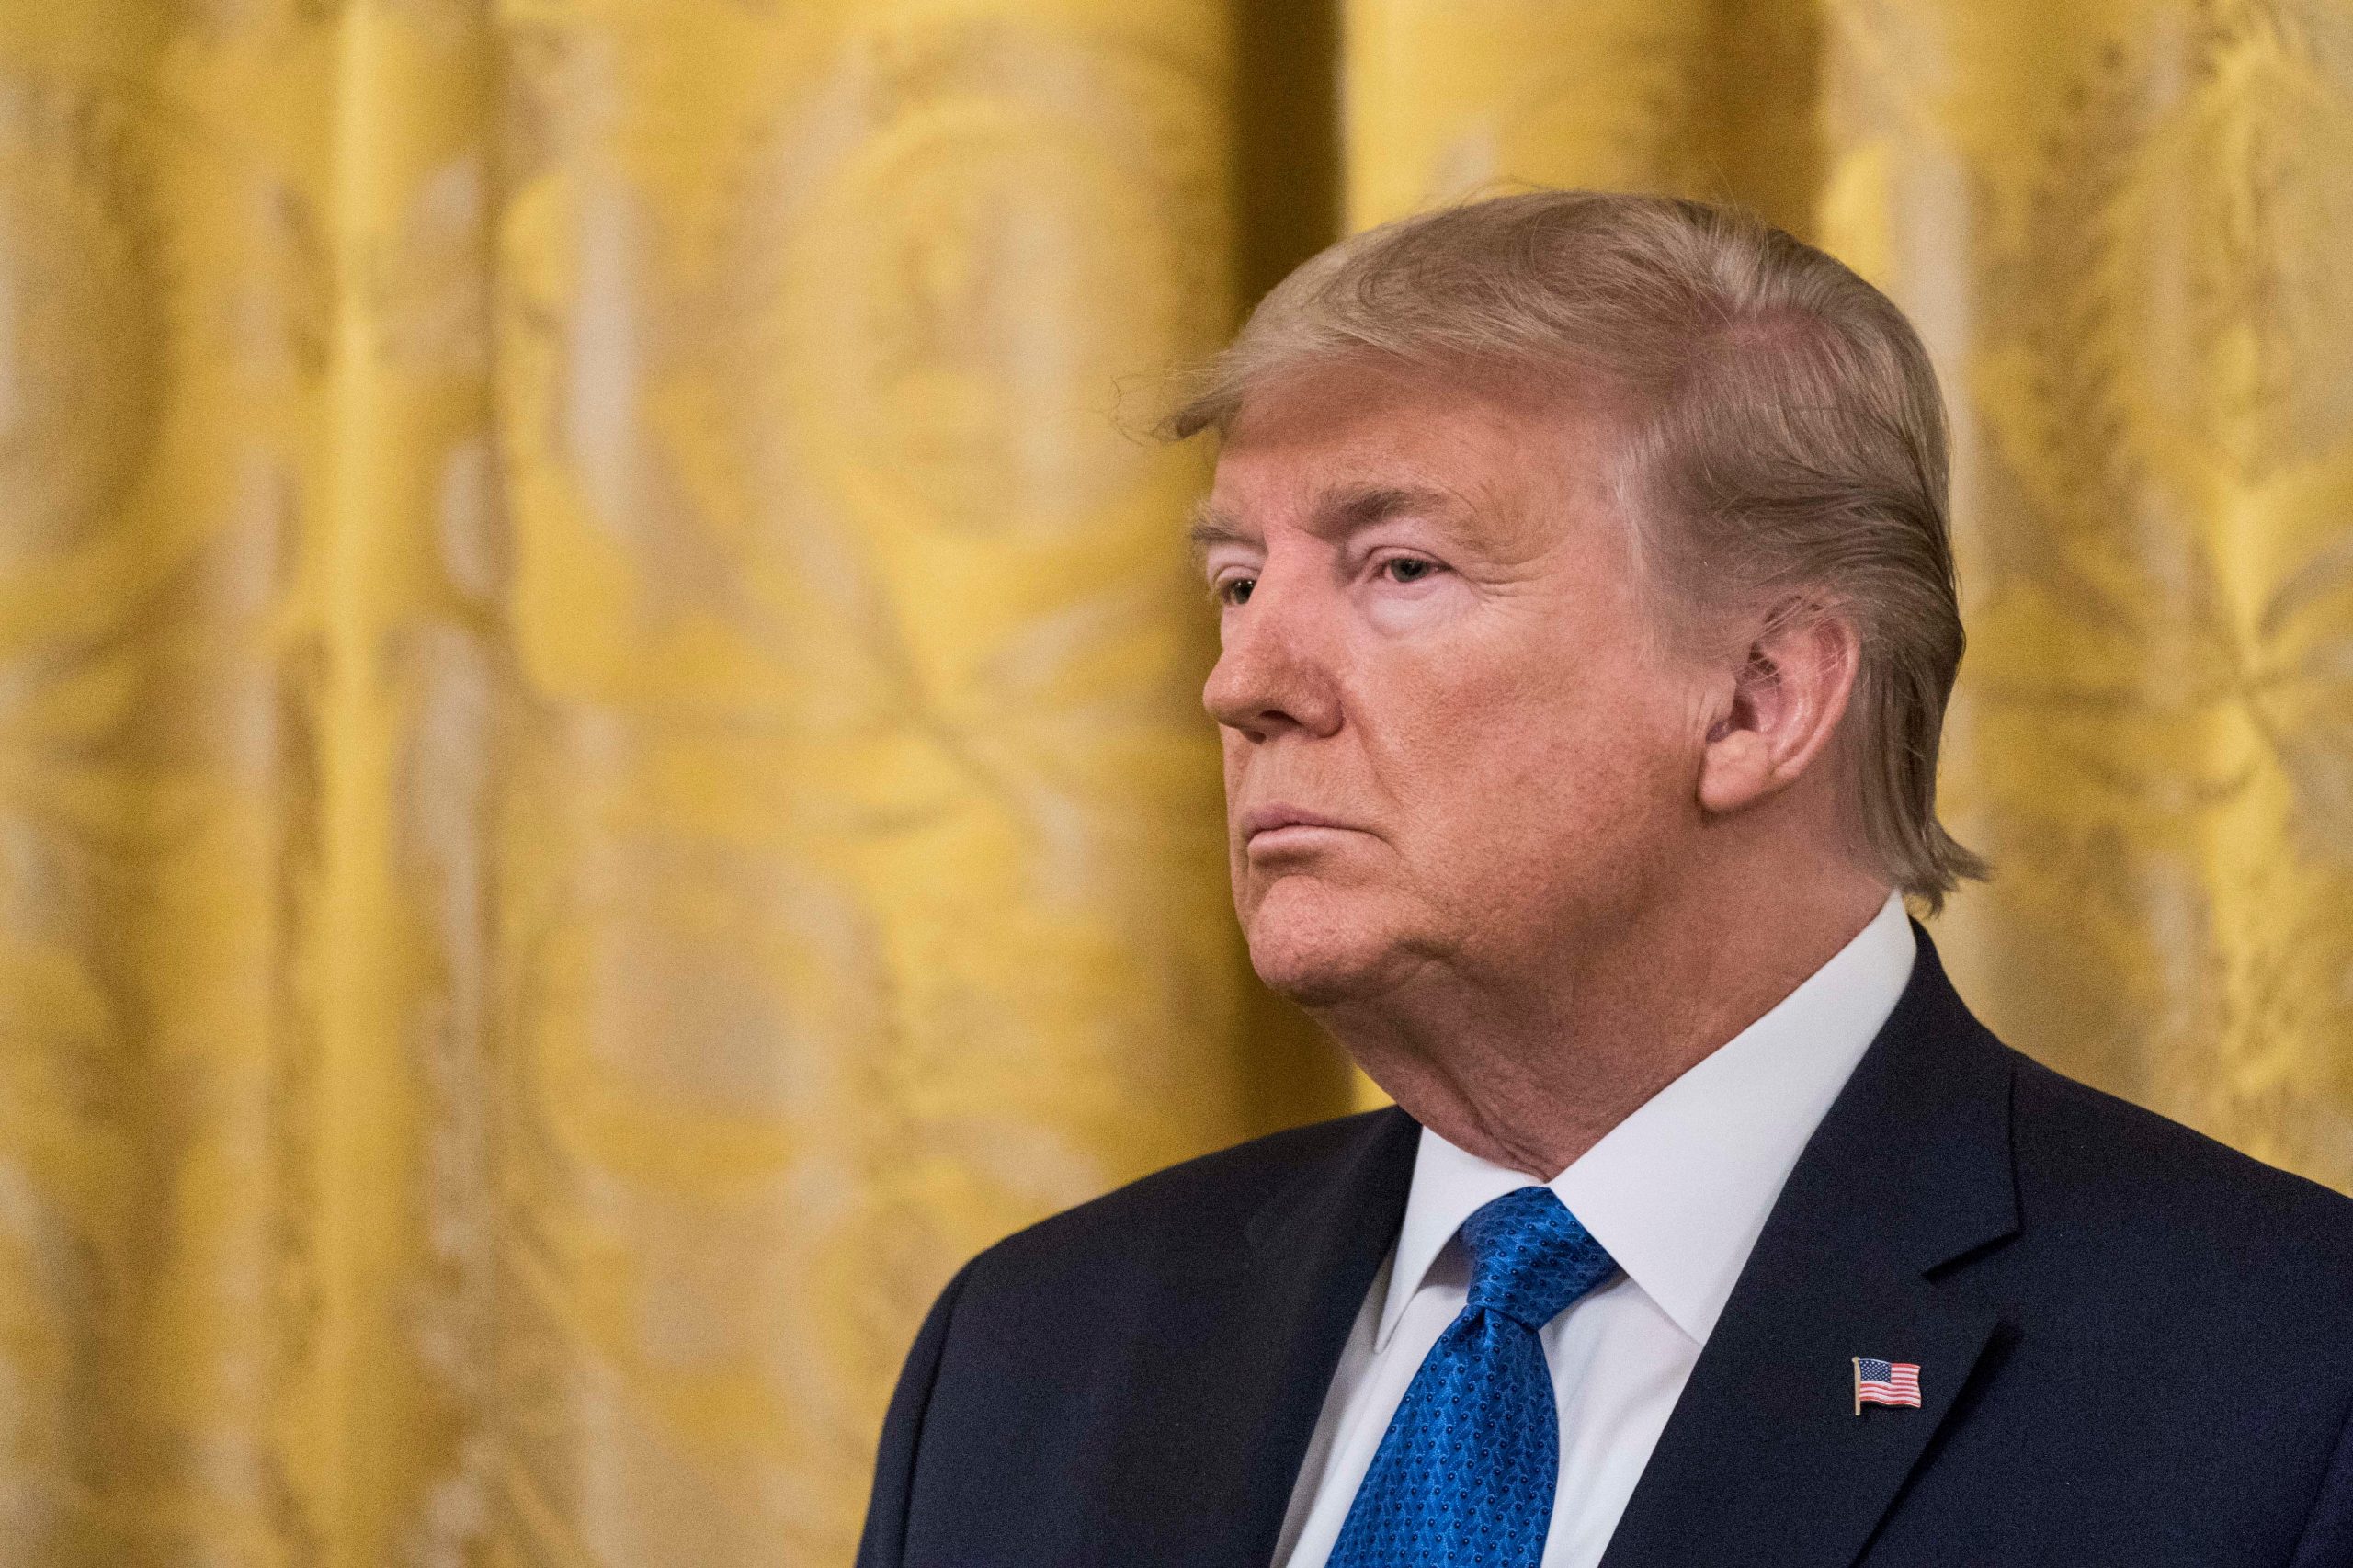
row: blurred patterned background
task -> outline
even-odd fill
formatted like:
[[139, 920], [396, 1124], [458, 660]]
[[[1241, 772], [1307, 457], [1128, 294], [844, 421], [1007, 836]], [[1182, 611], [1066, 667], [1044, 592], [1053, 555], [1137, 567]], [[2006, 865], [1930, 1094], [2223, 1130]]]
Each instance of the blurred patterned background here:
[[1177, 538], [1207, 456], [1124, 435], [1139, 388], [1220, 339], [1283, 269], [1345, 230], [1510, 181], [1658, 187], [1740, 199], [1846, 257], [1915, 313], [1952, 395], [1970, 653], [1946, 773], [1954, 825], [2002, 869], [1937, 923], [1966, 991], [2017, 1044], [2275, 1162], [2353, 1187], [2353, 2], [2279, 0], [0, 0], [0, 1564], [807, 1566], [847, 1562], [883, 1397], [922, 1307], [962, 1257], [1009, 1229], [1178, 1157], [1350, 1105], [1346, 1071], [1248, 976], [1227, 908], [1214, 736], [1197, 702], [1214, 626]]

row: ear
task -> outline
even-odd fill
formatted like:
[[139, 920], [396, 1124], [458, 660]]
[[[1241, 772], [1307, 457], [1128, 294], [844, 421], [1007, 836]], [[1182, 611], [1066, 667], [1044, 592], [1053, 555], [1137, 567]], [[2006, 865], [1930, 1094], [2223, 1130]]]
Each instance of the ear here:
[[1847, 708], [1859, 663], [1859, 639], [1851, 620], [1836, 607], [1793, 599], [1775, 608], [1745, 650], [1743, 664], [1722, 688], [1705, 741], [1699, 782], [1699, 803], [1712, 815], [1734, 812], [1771, 797], [1798, 780], [1828, 744]]

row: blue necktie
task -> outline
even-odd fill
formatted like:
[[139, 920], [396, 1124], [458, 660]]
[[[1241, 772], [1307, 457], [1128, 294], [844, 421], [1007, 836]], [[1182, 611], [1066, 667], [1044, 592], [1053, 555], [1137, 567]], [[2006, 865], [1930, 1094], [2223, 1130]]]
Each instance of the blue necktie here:
[[1473, 1272], [1465, 1307], [1424, 1359], [1382, 1438], [1328, 1559], [1328, 1568], [1540, 1568], [1558, 1479], [1558, 1411], [1539, 1330], [1612, 1272], [1613, 1260], [1548, 1187], [1529, 1185], [1483, 1205], [1461, 1227]]

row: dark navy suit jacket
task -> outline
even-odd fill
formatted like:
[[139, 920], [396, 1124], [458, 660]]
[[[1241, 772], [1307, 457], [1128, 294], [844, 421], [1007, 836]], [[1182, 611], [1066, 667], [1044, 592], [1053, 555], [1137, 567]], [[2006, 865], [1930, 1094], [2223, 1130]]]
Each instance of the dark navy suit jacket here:
[[[1966, 1011], [1923, 933], [1909, 987], [1795, 1166], [1623, 1514], [1603, 1568], [2097, 1564], [2353, 1568], [2353, 1202], [2045, 1070], [2004, 1046]], [[1342, 1344], [1401, 1222], [1417, 1143], [1416, 1124], [1392, 1108], [1285, 1132], [1159, 1173], [1019, 1233], [974, 1258], [948, 1286], [917, 1336], [885, 1424], [859, 1568], [1042, 1568], [1097, 1563], [1266, 1568]], [[1924, 1406], [1854, 1411], [1850, 1357], [1917, 1362]]]

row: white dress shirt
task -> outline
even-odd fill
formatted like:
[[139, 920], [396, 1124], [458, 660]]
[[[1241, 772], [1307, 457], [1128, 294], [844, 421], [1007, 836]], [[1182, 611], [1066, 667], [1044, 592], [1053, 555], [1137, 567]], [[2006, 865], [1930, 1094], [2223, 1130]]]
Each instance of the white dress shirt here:
[[[1555, 1318], [1540, 1335], [1558, 1402], [1561, 1467], [1542, 1568], [1589, 1568], [1598, 1561], [1795, 1160], [1907, 984], [1916, 949], [1900, 897], [1893, 896], [1841, 951], [1764, 1016], [1655, 1095], [1547, 1184], [1619, 1264], [1620, 1271]], [[1366, 1297], [1328, 1391], [1291, 1497], [1274, 1562], [1278, 1568], [1323, 1568], [1383, 1435], [1416, 1369], [1466, 1302], [1469, 1266], [1455, 1232], [1475, 1209], [1532, 1179], [1463, 1151], [1424, 1128], [1400, 1236]]]

